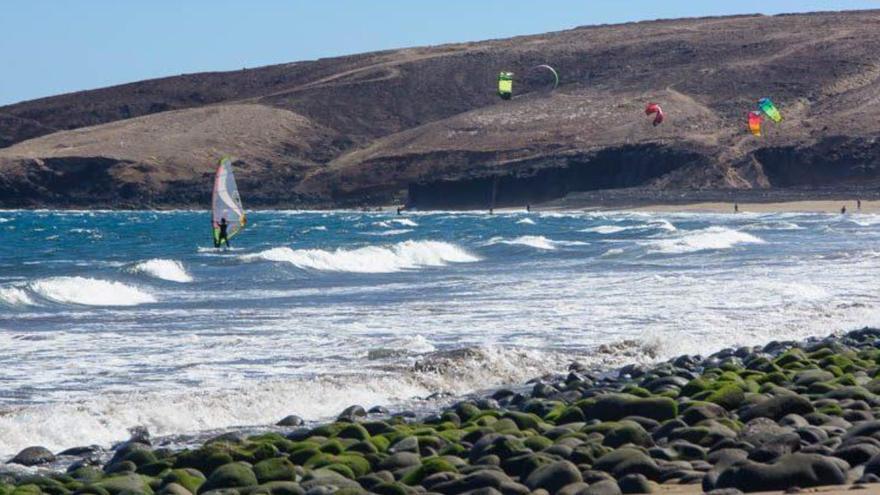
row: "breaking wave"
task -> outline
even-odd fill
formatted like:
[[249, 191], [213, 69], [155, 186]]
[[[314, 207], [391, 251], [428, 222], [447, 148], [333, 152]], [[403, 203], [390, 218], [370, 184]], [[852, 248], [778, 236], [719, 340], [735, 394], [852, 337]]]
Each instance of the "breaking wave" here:
[[717, 250], [728, 249], [740, 244], [762, 244], [766, 242], [762, 239], [747, 233], [723, 227], [716, 226], [700, 230], [686, 232], [675, 238], [651, 241], [647, 244], [652, 247], [651, 251], [668, 254], [679, 254], [695, 252], [706, 250]]
[[436, 241], [417, 241], [410, 240], [387, 246], [370, 246], [354, 249], [338, 249], [334, 250], [308, 249], [297, 250], [287, 247], [272, 248], [255, 254], [240, 256], [245, 261], [261, 260], [289, 263], [299, 268], [322, 271], [362, 273], [388, 273], [424, 267], [433, 267], [444, 266], [450, 263], [465, 263], [478, 261], [481, 259], [453, 244]]
[[36, 303], [25, 290], [17, 287], [0, 287], [0, 304], [13, 307], [30, 306], [36, 305]]
[[176, 260], [164, 259], [152, 259], [134, 265], [130, 270], [135, 273], [140, 273], [163, 280], [182, 283], [193, 282], [192, 276], [187, 272], [182, 263]]
[[607, 225], [602, 225], [600, 226], [584, 229], [581, 231], [587, 233], [610, 234], [617, 233], [628, 230], [630, 228], [621, 226]]
[[533, 225], [537, 224], [530, 218], [524, 218], [522, 219], [521, 219], [516, 222], [518, 224]]
[[561, 246], [581, 246], [590, 244], [582, 241], [558, 241], [547, 238], [543, 236], [534, 236], [528, 235], [511, 239], [507, 239], [500, 237], [494, 237], [490, 239], [484, 244], [487, 246], [502, 244], [509, 245], [520, 245], [542, 250], [555, 250]]
[[59, 303], [74, 304], [92, 306], [133, 306], [156, 302], [156, 297], [136, 287], [130, 286], [120, 282], [81, 277], [55, 277], [33, 281], [28, 288], [41, 297]]
[[130, 427], [143, 425], [156, 436], [202, 432], [234, 427], [268, 425], [289, 414], [296, 414], [307, 420], [324, 420], [334, 416], [351, 404], [425, 407], [432, 404], [421, 399], [436, 392], [457, 395], [511, 383], [519, 383], [536, 376], [559, 371], [556, 367], [566, 366], [567, 360], [548, 352], [487, 348], [468, 348], [424, 354], [414, 365], [405, 365], [385, 372], [374, 369], [367, 373], [355, 373], [264, 382], [258, 385], [180, 393], [168, 392], [147, 392], [97, 395], [80, 401], [51, 404], [26, 405], [3, 411], [0, 415], [0, 436], [4, 441], [0, 448], [0, 456], [11, 455], [28, 445], [42, 445], [52, 450], [96, 443], [106, 445], [128, 438]]

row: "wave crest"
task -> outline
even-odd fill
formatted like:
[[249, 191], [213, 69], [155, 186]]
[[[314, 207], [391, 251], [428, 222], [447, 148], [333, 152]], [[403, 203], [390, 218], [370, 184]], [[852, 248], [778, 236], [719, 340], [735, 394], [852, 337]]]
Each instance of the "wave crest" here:
[[36, 303], [25, 290], [17, 287], [0, 287], [0, 304], [13, 307], [30, 306], [36, 305]]
[[248, 261], [261, 260], [290, 263], [298, 268], [323, 271], [362, 273], [389, 273], [418, 268], [444, 266], [450, 263], [464, 263], [480, 261], [480, 259], [454, 244], [436, 241], [415, 241], [409, 240], [388, 246], [368, 246], [349, 250], [340, 248], [332, 251], [316, 249], [305, 249], [297, 250], [287, 247], [272, 248], [255, 254], [240, 256], [242, 260]]
[[675, 238], [652, 241], [648, 244], [653, 247], [652, 251], [667, 254], [681, 254], [709, 250], [729, 249], [739, 244], [765, 244], [764, 240], [751, 234], [723, 227], [716, 226], [700, 230], [686, 232]]
[[120, 282], [81, 277], [55, 277], [35, 281], [28, 285], [31, 290], [43, 298], [60, 303], [93, 306], [133, 306], [156, 302], [154, 296], [138, 288], [124, 284]]
[[176, 260], [166, 259], [151, 259], [132, 266], [131, 271], [135, 273], [140, 273], [163, 280], [182, 283], [193, 282], [192, 276], [187, 272], [182, 263]]

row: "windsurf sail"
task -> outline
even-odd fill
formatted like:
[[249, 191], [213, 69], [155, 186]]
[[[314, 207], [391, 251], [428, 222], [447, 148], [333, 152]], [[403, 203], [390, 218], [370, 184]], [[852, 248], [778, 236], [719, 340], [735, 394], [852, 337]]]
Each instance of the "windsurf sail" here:
[[232, 164], [233, 160], [229, 157], [223, 157], [219, 163], [216, 173], [212, 198], [212, 229], [215, 246], [219, 246], [220, 240], [220, 221], [225, 218], [227, 225], [227, 237], [231, 239], [245, 227], [247, 221], [233, 173]]

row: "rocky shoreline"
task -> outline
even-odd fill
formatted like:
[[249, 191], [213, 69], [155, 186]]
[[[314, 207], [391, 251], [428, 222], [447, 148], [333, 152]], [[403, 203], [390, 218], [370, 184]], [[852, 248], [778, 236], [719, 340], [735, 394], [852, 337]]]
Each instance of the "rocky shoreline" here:
[[[773, 342], [764, 346], [722, 350], [707, 357], [683, 356], [651, 366], [629, 365], [613, 373], [595, 373], [574, 362], [568, 374], [534, 379], [522, 393], [509, 388], [460, 401], [427, 418], [352, 405], [336, 421], [308, 428], [294, 415], [278, 423], [285, 429], [253, 436], [229, 432], [192, 449], [177, 451], [152, 446], [147, 432], [137, 432], [132, 439], [116, 447], [110, 459], [102, 462], [94, 448], [71, 449], [61, 454], [78, 458], [63, 472], [41, 469], [0, 475], [0, 495], [130, 495], [139, 494], [196, 495], [308, 495], [372, 493], [383, 495], [411, 495], [419, 493], [494, 495], [651, 493], [676, 485], [709, 492], [726, 493], [789, 490], [829, 485], [853, 486], [880, 480], [880, 367], [880, 329], [867, 329], [801, 342]], [[52, 451], [31, 446], [9, 462], [36, 467], [55, 461]]]

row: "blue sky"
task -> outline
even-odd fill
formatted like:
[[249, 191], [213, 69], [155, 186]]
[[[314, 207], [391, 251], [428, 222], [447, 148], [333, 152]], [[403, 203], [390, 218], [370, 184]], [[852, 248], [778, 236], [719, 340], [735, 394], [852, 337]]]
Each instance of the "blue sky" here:
[[372, 0], [3, 0], [0, 12], [0, 104], [157, 77], [203, 71], [235, 69], [383, 49], [485, 39], [558, 30], [577, 26], [651, 19], [751, 13], [772, 13], [880, 8], [880, 1], [850, 0], [535, 0]]

